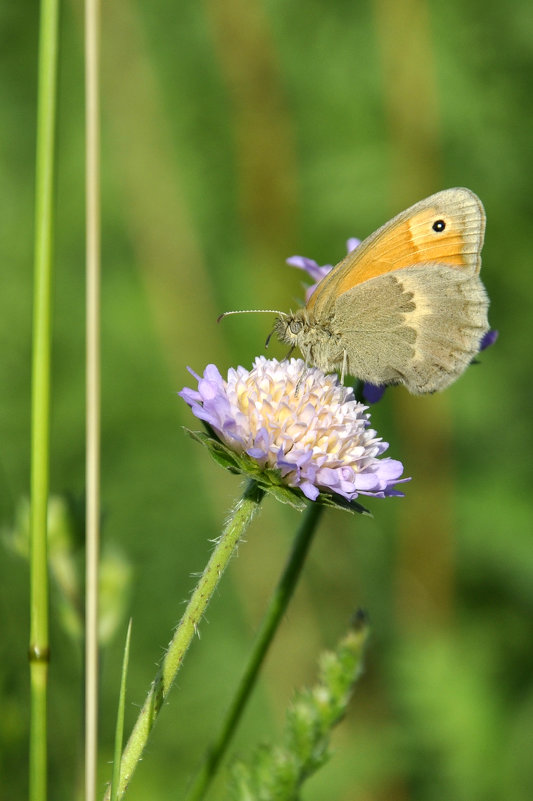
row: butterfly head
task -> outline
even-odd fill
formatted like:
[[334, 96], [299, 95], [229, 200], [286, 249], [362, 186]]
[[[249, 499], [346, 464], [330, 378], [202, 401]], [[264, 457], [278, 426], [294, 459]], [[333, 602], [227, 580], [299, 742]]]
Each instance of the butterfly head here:
[[283, 314], [278, 317], [275, 322], [273, 331], [281, 342], [288, 344], [292, 347], [300, 345], [302, 334], [307, 326], [306, 313], [305, 309], [300, 309], [293, 313]]

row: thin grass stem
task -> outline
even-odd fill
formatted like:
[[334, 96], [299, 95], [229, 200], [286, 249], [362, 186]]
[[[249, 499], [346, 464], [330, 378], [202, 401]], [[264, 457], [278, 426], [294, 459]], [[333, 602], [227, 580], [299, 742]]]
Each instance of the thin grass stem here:
[[30, 801], [45, 801], [47, 794], [47, 695], [49, 652], [49, 597], [47, 563], [47, 512], [49, 487], [50, 437], [50, 398], [52, 262], [53, 238], [53, 201], [54, 195], [58, 41], [58, 0], [42, 0], [40, 8], [37, 115], [34, 280], [33, 338], [32, 360], [31, 445], [30, 582], [30, 638], [29, 645], [31, 710], [30, 715], [29, 794]]
[[97, 774], [98, 716], [98, 594], [100, 519], [100, 225], [100, 157], [99, 30], [100, 9], [99, 0], [85, 0], [85, 77], [86, 99], [86, 483], [87, 489], [86, 512], [86, 588], [85, 667], [85, 800], [92, 801], [96, 798]]

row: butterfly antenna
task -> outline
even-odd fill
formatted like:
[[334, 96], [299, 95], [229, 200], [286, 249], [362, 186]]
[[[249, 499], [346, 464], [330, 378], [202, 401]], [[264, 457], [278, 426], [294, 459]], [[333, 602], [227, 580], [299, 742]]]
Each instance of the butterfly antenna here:
[[222, 313], [217, 319], [217, 323], [227, 316], [235, 314], [248, 313], [268, 313], [273, 314], [284, 315], [284, 313], [278, 310], [270, 309], [252, 309], [248, 310], [235, 310], [229, 311]]

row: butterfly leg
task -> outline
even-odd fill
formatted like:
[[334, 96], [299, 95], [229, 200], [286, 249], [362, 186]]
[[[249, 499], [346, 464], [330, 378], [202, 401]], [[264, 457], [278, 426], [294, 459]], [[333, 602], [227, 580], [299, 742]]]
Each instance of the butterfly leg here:
[[341, 374], [341, 384], [344, 384], [344, 378], [347, 373], [347, 352], [345, 348], [343, 351], [343, 360]]
[[305, 365], [299, 378], [298, 379], [295, 389], [295, 397], [297, 398], [299, 394], [301, 385], [302, 385], [306, 377], [308, 369], [307, 365]]

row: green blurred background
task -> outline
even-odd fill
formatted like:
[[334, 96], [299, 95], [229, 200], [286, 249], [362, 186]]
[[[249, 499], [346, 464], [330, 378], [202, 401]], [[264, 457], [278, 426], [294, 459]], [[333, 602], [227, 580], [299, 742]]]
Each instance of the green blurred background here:
[[[234, 317], [217, 326], [217, 315], [228, 308], [290, 308], [303, 295], [301, 274], [284, 263], [295, 252], [329, 264], [342, 258], [348, 236], [364, 237], [402, 208], [441, 188], [465, 184], [480, 195], [488, 212], [483, 277], [492, 299], [490, 319], [501, 339], [444, 395], [416, 399], [395, 388], [373, 410], [373, 423], [413, 478], [403, 499], [369, 501], [374, 519], [326, 513], [301, 583], [237, 738], [236, 751], [244, 756], [253, 742], [277, 737], [292, 690], [314, 680], [317, 654], [341, 636], [356, 605], [369, 609], [373, 630], [364, 676], [334, 741], [335, 757], [304, 789], [305, 800], [378, 801], [525, 801], [533, 798], [533, 565], [531, 497], [531, 329], [533, 290], [531, 271], [533, 18], [530, 1], [433, 0], [313, 1], [210, 0], [203, 2], [103, 3], [103, 318], [102, 457], [103, 549], [118, 548], [134, 572], [126, 611], [134, 618], [127, 721], [130, 728], [176, 621], [240, 486], [180, 430], [194, 420], [175, 392], [192, 382], [185, 367], [251, 365], [272, 325], [265, 315]], [[0, 299], [0, 522], [7, 531], [28, 492], [37, 4], [22, 0], [0, 9], [1, 234], [2, 288]], [[299, 521], [298, 512], [267, 499], [217, 593], [128, 793], [131, 800], [180, 798], [230, 696]], [[84, 221], [82, 6], [77, 2], [63, 4], [59, 104], [51, 490], [82, 502], [84, 489]], [[28, 570], [25, 560], [3, 547], [0, 562], [0, 800], [26, 798], [28, 721]], [[53, 591], [50, 691], [50, 797], [57, 801], [78, 797], [82, 773], [82, 654], [59, 621], [59, 595]], [[124, 623], [101, 660], [101, 786], [108, 778]], [[224, 774], [212, 797], [225, 798]], [[282, 357], [285, 349], [272, 342], [270, 355]]]

